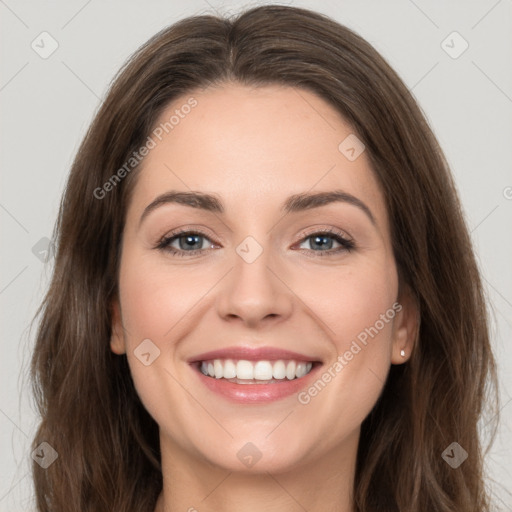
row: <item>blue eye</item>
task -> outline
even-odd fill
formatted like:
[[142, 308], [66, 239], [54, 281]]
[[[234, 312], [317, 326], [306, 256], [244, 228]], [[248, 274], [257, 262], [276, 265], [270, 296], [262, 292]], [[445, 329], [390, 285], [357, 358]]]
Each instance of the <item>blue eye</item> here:
[[[170, 253], [174, 256], [192, 256], [207, 251], [208, 248], [214, 248], [215, 244], [203, 233], [199, 231], [187, 231], [185, 230], [173, 233], [161, 239], [156, 248]], [[301, 240], [300, 245], [309, 241], [310, 248], [302, 249], [317, 256], [325, 256], [334, 255], [344, 251], [349, 252], [356, 247], [353, 241], [345, 237], [343, 232], [335, 230], [325, 230], [310, 234]], [[334, 244], [338, 244], [338, 247], [333, 247]]]
[[[168, 251], [175, 255], [183, 256], [188, 255], [194, 255], [204, 250], [204, 241], [210, 239], [200, 232], [188, 231], [182, 231], [163, 238], [156, 248]], [[209, 243], [206, 247], [212, 247], [214, 243]], [[178, 242], [178, 247], [174, 246], [175, 242]]]
[[[353, 241], [346, 238], [341, 232], [327, 230], [329, 231], [322, 231], [309, 235], [302, 240], [301, 245], [309, 241], [310, 248], [306, 250], [316, 253], [315, 256], [322, 256], [336, 254], [343, 251], [349, 252], [355, 248], [355, 245]], [[333, 249], [333, 244], [337, 243], [339, 247]]]

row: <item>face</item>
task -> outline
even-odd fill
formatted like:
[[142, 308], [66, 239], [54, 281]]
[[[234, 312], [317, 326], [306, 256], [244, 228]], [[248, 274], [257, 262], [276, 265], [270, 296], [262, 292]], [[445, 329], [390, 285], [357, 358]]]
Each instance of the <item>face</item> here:
[[185, 95], [167, 108], [157, 125], [176, 117], [166, 130], [153, 131], [154, 146], [143, 162], [126, 216], [111, 348], [117, 354], [126, 353], [135, 386], [145, 407], [159, 425], [162, 447], [180, 456], [235, 471], [284, 471], [356, 450], [361, 422], [370, 412], [382, 390], [390, 364], [405, 362], [410, 352], [415, 325], [413, 308], [399, 291], [385, 202], [365, 153], [354, 138], [353, 130], [328, 103], [308, 91], [276, 86], [255, 88], [231, 84]]

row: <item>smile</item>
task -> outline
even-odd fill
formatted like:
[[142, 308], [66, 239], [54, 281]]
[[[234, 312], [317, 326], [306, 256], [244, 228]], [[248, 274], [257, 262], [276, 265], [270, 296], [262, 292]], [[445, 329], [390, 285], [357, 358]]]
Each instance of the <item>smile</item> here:
[[190, 357], [187, 361], [199, 381], [200, 386], [205, 388], [213, 400], [215, 396], [228, 401], [239, 404], [262, 404], [285, 399], [298, 393], [309, 385], [319, 374], [323, 365], [319, 357], [311, 353], [307, 354], [270, 346], [258, 347], [253, 347], [246, 345], [235, 345], [206, 352]]
[[242, 359], [238, 360], [228, 359], [213, 359], [209, 360], [201, 361], [200, 366], [201, 373], [206, 376], [217, 379], [224, 379], [239, 384], [257, 384], [278, 383], [279, 381], [300, 379], [310, 372], [313, 366], [313, 362], [309, 362], [292, 360], [283, 360], [271, 361], [267, 360], [251, 361]]

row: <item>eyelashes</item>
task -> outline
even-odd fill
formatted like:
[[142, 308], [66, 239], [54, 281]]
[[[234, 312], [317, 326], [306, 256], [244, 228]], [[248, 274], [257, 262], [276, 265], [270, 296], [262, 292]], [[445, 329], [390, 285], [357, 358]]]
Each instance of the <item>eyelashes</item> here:
[[[208, 249], [214, 249], [216, 245], [207, 234], [200, 230], [181, 229], [173, 232], [161, 238], [155, 248], [161, 251], [168, 253], [173, 256], [181, 257], [194, 256], [208, 252]], [[313, 231], [308, 234], [303, 234], [302, 238], [294, 245], [301, 245], [305, 243], [309, 243], [310, 247], [320, 248], [328, 246], [328, 250], [302, 249], [297, 250], [305, 251], [313, 257], [320, 257], [331, 256], [353, 251], [356, 247], [354, 241], [348, 237], [344, 232], [330, 228]], [[333, 244], [338, 244], [340, 247], [332, 248]], [[194, 247], [194, 244], [199, 244], [199, 248]], [[212, 243], [203, 244], [207, 240]], [[173, 246], [177, 241], [178, 247]]]
[[302, 243], [307, 240], [311, 240], [310, 245], [314, 244], [317, 246], [323, 247], [326, 239], [332, 239], [339, 244], [339, 247], [328, 251], [315, 251], [312, 249], [307, 249], [315, 252], [319, 257], [328, 254], [336, 254], [340, 252], [349, 252], [356, 248], [353, 240], [346, 237], [343, 233], [336, 230], [324, 230], [315, 232], [304, 237], [301, 241]]
[[[189, 250], [177, 249], [171, 246], [172, 243], [185, 239], [184, 245], [188, 244], [198, 239], [205, 239], [210, 240], [206, 234], [199, 230], [179, 230], [163, 237], [158, 244], [156, 248], [163, 251], [171, 253], [172, 255], [181, 256], [187, 256], [196, 255], [206, 250], [202, 248]], [[209, 248], [213, 248], [214, 244], [209, 244]]]

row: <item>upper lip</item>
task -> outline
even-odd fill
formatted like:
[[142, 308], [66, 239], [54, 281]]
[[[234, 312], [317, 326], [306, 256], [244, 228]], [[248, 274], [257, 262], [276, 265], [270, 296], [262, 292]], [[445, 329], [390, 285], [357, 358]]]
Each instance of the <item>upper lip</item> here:
[[256, 361], [265, 360], [293, 360], [309, 362], [313, 362], [318, 361], [318, 358], [298, 353], [293, 351], [270, 347], [259, 347], [257, 348], [245, 346], [235, 346], [227, 348], [210, 351], [189, 358], [188, 362], [191, 363], [202, 361], [217, 359], [231, 359]]

